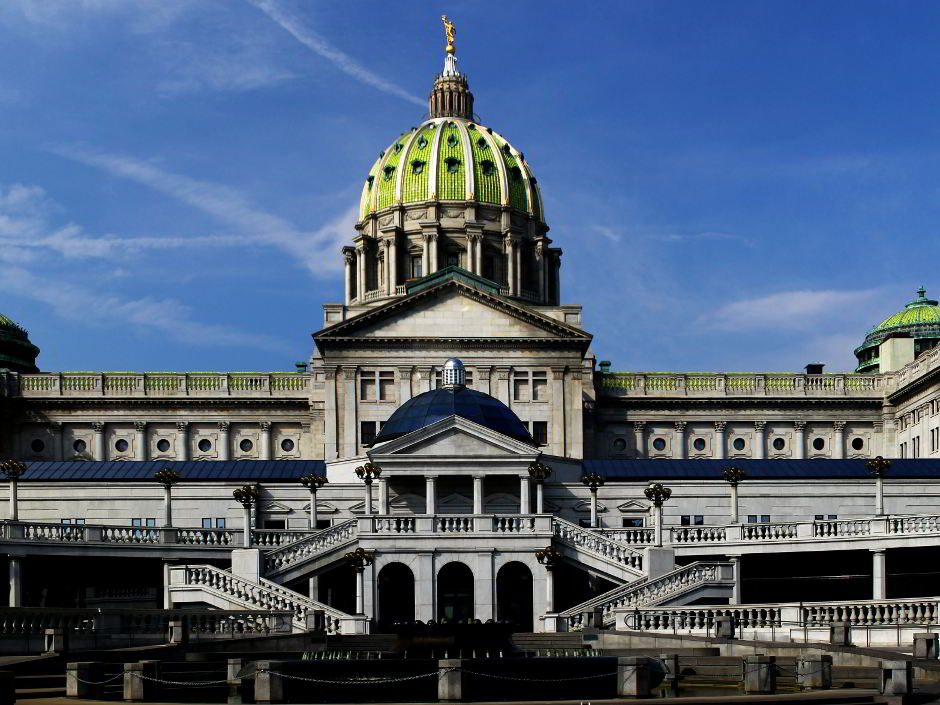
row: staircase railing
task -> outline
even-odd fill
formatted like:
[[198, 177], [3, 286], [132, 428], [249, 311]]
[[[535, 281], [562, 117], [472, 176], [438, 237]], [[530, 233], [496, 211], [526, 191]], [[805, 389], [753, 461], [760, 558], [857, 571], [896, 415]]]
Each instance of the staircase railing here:
[[281, 546], [267, 553], [264, 557], [265, 574], [273, 575], [323, 554], [329, 552], [356, 541], [358, 537], [357, 519], [350, 519], [322, 530], [314, 534]]
[[631, 546], [621, 543], [590, 529], [586, 529], [566, 520], [554, 517], [552, 522], [554, 538], [558, 540], [561, 544], [572, 548], [577, 552], [584, 552], [607, 563], [615, 565], [636, 577], [643, 576], [643, 555], [641, 551]]

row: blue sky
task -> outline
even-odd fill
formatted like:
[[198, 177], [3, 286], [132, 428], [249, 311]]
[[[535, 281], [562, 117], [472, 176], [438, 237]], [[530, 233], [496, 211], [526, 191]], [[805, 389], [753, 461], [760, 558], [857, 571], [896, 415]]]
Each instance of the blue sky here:
[[479, 116], [524, 151], [542, 187], [551, 236], [563, 250], [563, 300], [582, 304], [597, 355], [621, 370], [792, 371], [819, 359], [835, 372], [853, 368], [852, 351], [869, 327], [902, 307], [921, 283], [940, 296], [936, 262], [940, 216], [940, 51], [940, 3], [670, 1], [571, 3], [332, 3], [301, 0], [2, 0], [0, 18], [0, 310], [29, 328], [45, 370], [278, 370], [310, 355], [310, 333], [322, 327], [321, 303], [342, 299], [340, 247], [350, 241], [361, 182], [379, 150], [421, 118], [430, 82], [443, 60], [442, 12], [457, 23], [459, 67], [469, 75]]

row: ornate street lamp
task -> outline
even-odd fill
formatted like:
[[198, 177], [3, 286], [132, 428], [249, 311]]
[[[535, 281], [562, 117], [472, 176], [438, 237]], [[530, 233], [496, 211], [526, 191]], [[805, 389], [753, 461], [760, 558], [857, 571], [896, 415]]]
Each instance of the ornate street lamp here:
[[318, 523], [316, 500], [317, 491], [325, 484], [329, 482], [325, 476], [313, 474], [308, 474], [300, 478], [300, 483], [310, 491], [310, 505], [309, 528], [316, 530]]
[[154, 480], [163, 485], [164, 489], [164, 527], [172, 527], [172, 519], [171, 490], [172, 486], [181, 480], [181, 474], [168, 467], [164, 467], [154, 473]]
[[866, 467], [871, 474], [876, 477], [876, 515], [884, 515], [883, 483], [883, 477], [890, 469], [891, 465], [891, 461], [879, 455], [865, 463]]
[[596, 472], [591, 472], [583, 474], [581, 480], [584, 485], [588, 487], [591, 493], [591, 521], [590, 519], [591, 528], [597, 528], [598, 524], [597, 512], [597, 492], [599, 487], [603, 486], [605, 482], [605, 477]]
[[549, 546], [534, 553], [539, 563], [545, 566], [546, 570], [546, 612], [554, 612], [554, 581], [553, 568], [561, 562], [563, 558], [563, 554], [551, 546]]
[[0, 462], [0, 471], [10, 480], [9, 503], [9, 519], [13, 521], [18, 520], [17, 480], [27, 469], [26, 464], [20, 461], [11, 459]]
[[364, 481], [365, 487], [365, 500], [364, 515], [372, 515], [372, 507], [371, 503], [372, 499], [371, 486], [374, 478], [378, 478], [382, 472], [382, 468], [378, 465], [371, 462], [368, 462], [363, 465], [356, 468], [355, 472], [358, 477]]
[[544, 512], [543, 486], [546, 479], [551, 475], [553, 471], [551, 467], [540, 462], [533, 462], [528, 468], [528, 472], [530, 476], [536, 483], [536, 513], [540, 514]]
[[731, 490], [731, 514], [730, 523], [734, 524], [738, 523], [738, 496], [737, 487], [742, 482], [746, 475], [745, 471], [739, 468], [733, 466], [722, 471], [721, 478], [730, 484]]
[[259, 501], [261, 495], [261, 491], [259, 485], [245, 485], [233, 491], [233, 498], [242, 505], [244, 509], [244, 538], [243, 543], [246, 548], [250, 547], [251, 539], [251, 507]]
[[375, 552], [366, 550], [359, 546], [355, 551], [349, 552], [344, 555], [344, 559], [350, 567], [354, 569], [356, 573], [356, 613], [360, 615], [364, 613], [364, 574], [365, 568], [373, 564], [375, 559]]
[[671, 496], [672, 490], [661, 483], [651, 483], [644, 491], [645, 497], [654, 504], [655, 524], [654, 543], [656, 547], [662, 547], [662, 506]]

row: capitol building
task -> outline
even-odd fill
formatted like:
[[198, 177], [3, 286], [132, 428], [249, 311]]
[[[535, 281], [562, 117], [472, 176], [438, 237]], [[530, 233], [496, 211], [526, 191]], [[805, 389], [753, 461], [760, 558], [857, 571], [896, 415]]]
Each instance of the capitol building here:
[[289, 371], [247, 373], [61, 372], [43, 369], [39, 340], [0, 315], [0, 458], [7, 478], [0, 477], [0, 540], [9, 576], [9, 606], [252, 609], [273, 605], [292, 611], [292, 627], [346, 634], [378, 632], [400, 622], [498, 620], [525, 632], [575, 631], [591, 625], [621, 628], [643, 613], [651, 630], [689, 609], [738, 609], [745, 620], [749, 605], [801, 605], [799, 618], [891, 603], [915, 611], [939, 593], [934, 560], [940, 552], [940, 307], [921, 287], [909, 302], [883, 301], [884, 321], [858, 335], [856, 372], [829, 373], [818, 362], [789, 373], [632, 372], [595, 357], [579, 304], [567, 301], [562, 286], [564, 232], [550, 238], [546, 202], [528, 158], [495, 128], [479, 123], [470, 86], [451, 46], [430, 91], [426, 120], [390, 137], [364, 175], [357, 222], [343, 251], [344, 287], [324, 308], [310, 358]]

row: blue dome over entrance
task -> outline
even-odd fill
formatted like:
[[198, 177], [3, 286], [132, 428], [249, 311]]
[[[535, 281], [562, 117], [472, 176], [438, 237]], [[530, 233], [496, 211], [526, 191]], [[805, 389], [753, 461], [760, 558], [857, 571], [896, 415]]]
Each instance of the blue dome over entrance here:
[[522, 421], [502, 402], [487, 394], [460, 386], [449, 388], [442, 388], [423, 393], [409, 400], [395, 411], [385, 424], [373, 444], [388, 441], [452, 416], [458, 416], [505, 435], [530, 444], [536, 445]]

